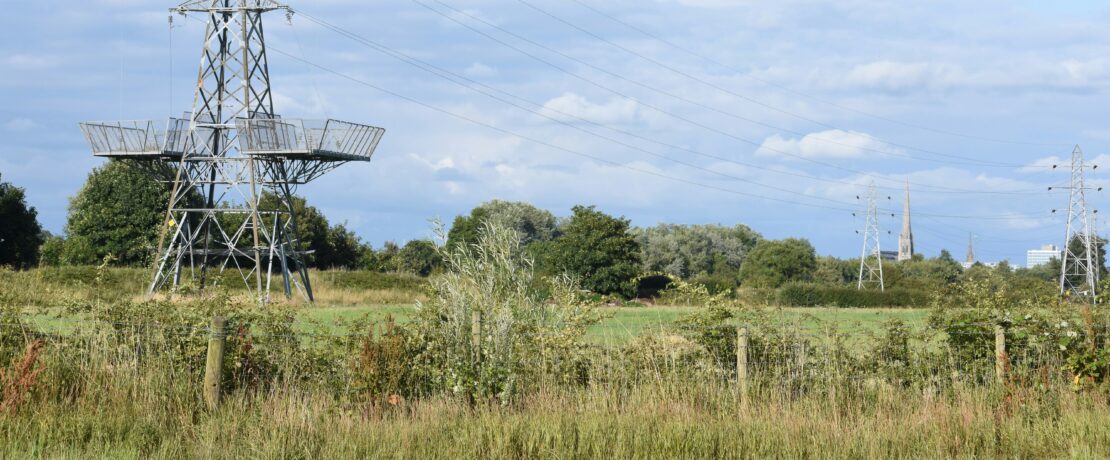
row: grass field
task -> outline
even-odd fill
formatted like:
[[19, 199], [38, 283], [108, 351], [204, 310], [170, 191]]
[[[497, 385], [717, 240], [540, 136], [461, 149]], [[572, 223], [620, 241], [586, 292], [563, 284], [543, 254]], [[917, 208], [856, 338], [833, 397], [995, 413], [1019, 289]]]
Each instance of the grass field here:
[[[433, 335], [449, 329], [412, 324], [414, 343], [376, 331], [346, 330], [353, 320], [413, 322], [416, 299], [429, 298], [410, 278], [339, 272], [320, 279], [317, 304], [251, 305], [250, 325], [229, 338], [220, 376], [225, 399], [218, 409], [210, 409], [203, 398], [211, 309], [240, 314], [225, 296], [136, 303], [143, 288], [139, 271], [109, 271], [111, 288], [103, 288], [94, 270], [29, 273], [0, 272], [0, 303], [31, 323], [0, 325], [0, 458], [922, 458], [1110, 458], [1110, 405], [1105, 386], [1086, 385], [1041, 350], [1057, 351], [1056, 341], [1033, 350], [1028, 330], [1006, 350], [1013, 377], [1003, 381], [996, 376], [995, 333], [987, 329], [981, 341], [968, 341], [977, 331], [940, 333], [926, 324], [931, 311], [925, 309], [752, 307], [741, 300], [728, 305], [753, 327], [743, 372], [733, 353], [740, 343], [728, 324], [705, 322], [680, 331], [675, 323], [692, 314], [711, 311], [702, 306], [597, 306], [603, 318], [568, 346], [554, 335], [522, 333], [511, 349], [510, 362], [493, 366], [498, 334], [473, 336], [468, 321], [457, 335]], [[474, 348], [442, 355], [425, 352], [425, 346], [448, 351], [435, 337], [472, 339]], [[474, 391], [500, 375], [514, 376], [504, 393]], [[920, 335], [887, 334], [886, 322], [897, 319]], [[41, 355], [27, 362], [27, 340], [44, 339]]]
[[[851, 335], [865, 334], [879, 331], [885, 322], [897, 319], [912, 327], [923, 326], [929, 310], [916, 309], [852, 308], [782, 308], [767, 310], [771, 315], [786, 324], [795, 324], [807, 332], [819, 333], [829, 330]], [[704, 308], [687, 306], [643, 306], [639, 307], [601, 307], [604, 319], [587, 330], [588, 337], [595, 342], [622, 343], [650, 331], [665, 329], [679, 319]], [[414, 306], [406, 304], [385, 304], [381, 305], [343, 306], [332, 307], [320, 306], [301, 308], [299, 316], [309, 322], [334, 323], [338, 320], [351, 320], [365, 316], [375, 322], [391, 317], [403, 323], [414, 315]]]

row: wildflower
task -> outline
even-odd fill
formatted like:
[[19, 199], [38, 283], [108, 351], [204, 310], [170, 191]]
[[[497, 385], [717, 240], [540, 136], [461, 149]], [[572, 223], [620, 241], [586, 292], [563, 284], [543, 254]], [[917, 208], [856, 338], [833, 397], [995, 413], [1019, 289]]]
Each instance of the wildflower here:
[[1069, 337], [1077, 337], [1078, 335], [1079, 334], [1075, 331], [1068, 331], [1066, 335]]

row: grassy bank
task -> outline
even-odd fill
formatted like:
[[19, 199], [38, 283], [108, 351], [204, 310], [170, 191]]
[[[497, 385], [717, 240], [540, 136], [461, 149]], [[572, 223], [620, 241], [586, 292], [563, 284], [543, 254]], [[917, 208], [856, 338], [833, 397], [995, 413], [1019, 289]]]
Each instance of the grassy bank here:
[[858, 458], [926, 457], [1091, 458], [1110, 454], [1110, 409], [1104, 399], [1075, 394], [1065, 389], [1033, 393], [1009, 393], [1002, 389], [977, 389], [932, 396], [909, 390], [840, 388], [836, 398], [821, 394], [796, 398], [768, 393], [741, 405], [729, 389], [671, 382], [626, 389], [605, 387], [537, 393], [511, 407], [487, 406], [472, 408], [451, 399], [435, 398], [378, 407], [341, 404], [329, 396], [285, 388], [262, 394], [239, 394], [211, 414], [187, 398], [172, 404], [139, 388], [109, 387], [98, 398], [80, 398], [72, 404], [50, 404], [0, 419], [0, 457], [227, 458], [696, 458], [719, 457]]

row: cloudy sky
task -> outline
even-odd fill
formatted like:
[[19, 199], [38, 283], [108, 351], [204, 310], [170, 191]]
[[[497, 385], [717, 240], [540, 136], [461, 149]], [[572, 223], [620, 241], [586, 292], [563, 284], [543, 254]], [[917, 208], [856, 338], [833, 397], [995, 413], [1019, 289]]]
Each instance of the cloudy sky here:
[[[863, 222], [858, 199], [875, 180], [883, 207], [884, 248], [896, 249], [903, 184], [910, 182], [917, 250], [931, 256], [946, 248], [962, 259], [969, 234], [975, 234], [978, 258], [1024, 263], [1024, 250], [1063, 240], [1066, 195], [1046, 188], [1067, 183], [1069, 154], [1078, 143], [1094, 163], [1101, 163], [1110, 140], [1110, 62], [1108, 58], [1110, 7], [1096, 1], [744, 0], [430, 0], [408, 1], [325, 0], [295, 4], [291, 26], [280, 12], [266, 16], [275, 109], [286, 117], [342, 119], [382, 126], [388, 130], [372, 162], [346, 165], [300, 190], [334, 222], [344, 221], [372, 245], [430, 235], [429, 218], [448, 220], [488, 199], [525, 200], [564, 216], [575, 204], [592, 204], [644, 227], [661, 222], [747, 224], [770, 238], [808, 237], [823, 255], [858, 256]], [[48, 230], [63, 231], [67, 202], [101, 160], [91, 156], [76, 124], [84, 120], [159, 119], [190, 110], [203, 23], [176, 16], [170, 29], [165, 5], [147, 0], [2, 1], [6, 11], [0, 25], [0, 176], [24, 188]], [[1097, 186], [1105, 181], [1100, 167], [1089, 179]], [[1107, 197], [1095, 193], [1090, 200], [1097, 209]]]

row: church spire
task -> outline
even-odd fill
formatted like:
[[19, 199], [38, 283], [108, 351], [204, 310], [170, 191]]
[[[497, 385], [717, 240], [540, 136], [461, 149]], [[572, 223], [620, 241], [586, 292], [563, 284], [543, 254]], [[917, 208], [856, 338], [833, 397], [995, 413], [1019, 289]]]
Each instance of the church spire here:
[[911, 259], [914, 253], [913, 237], [912, 235], [910, 215], [910, 205], [909, 184], [907, 179], [905, 187], [905, 191], [903, 217], [903, 223], [901, 232], [899, 236], [899, 242], [897, 260], [901, 261]]
[[975, 257], [973, 251], [973, 235], [969, 233], [968, 247], [967, 251], [966, 262], [967, 266], [972, 266], [975, 262]]

